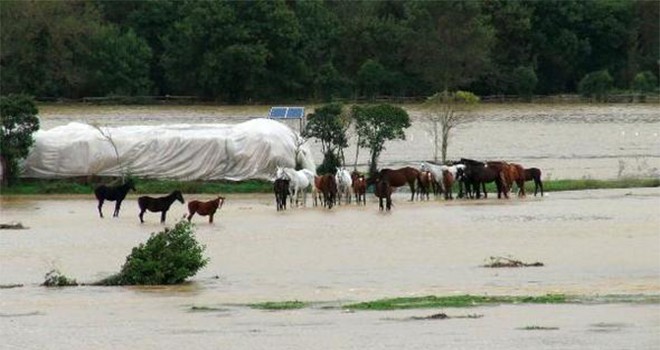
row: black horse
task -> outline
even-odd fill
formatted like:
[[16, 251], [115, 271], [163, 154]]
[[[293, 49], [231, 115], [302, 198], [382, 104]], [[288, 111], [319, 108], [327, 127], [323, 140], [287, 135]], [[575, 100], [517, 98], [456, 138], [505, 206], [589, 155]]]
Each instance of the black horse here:
[[275, 195], [277, 211], [286, 210], [286, 201], [289, 194], [289, 186], [290, 180], [286, 179], [276, 179], [273, 188]]
[[98, 201], [98, 211], [101, 218], [103, 218], [102, 207], [105, 200], [112, 201], [116, 201], [113, 217], [118, 217], [120, 208], [122, 202], [125, 198], [129, 190], [136, 191], [133, 181], [129, 180], [127, 182], [121, 185], [117, 186], [111, 186], [101, 185], [95, 188], [94, 192], [96, 197]]
[[138, 204], [140, 208], [140, 212], [139, 217], [141, 223], [144, 223], [143, 216], [144, 212], [148, 210], [152, 212], [162, 212], [161, 217], [161, 223], [164, 223], [166, 218], [166, 213], [174, 201], [177, 200], [184, 204], [184, 200], [180, 191], [176, 190], [164, 197], [159, 197], [155, 198], [147, 196], [142, 196], [138, 198]]
[[[392, 195], [392, 187], [388, 181], [383, 179], [381, 179], [376, 182], [375, 187], [374, 193], [379, 199], [379, 210], [382, 211], [386, 208], [386, 211], [390, 211], [392, 206], [391, 193]], [[383, 205], [383, 201], [385, 201], [385, 206]]]
[[539, 188], [540, 188], [541, 196], [543, 196], [543, 185], [541, 179], [541, 170], [537, 168], [526, 168], [528, 169], [524, 169], [524, 180], [527, 181], [534, 180], [535, 186], [535, 190], [534, 195], [536, 196]]
[[487, 194], [485, 190], [485, 184], [491, 182], [495, 182], [497, 189], [498, 198], [501, 198], [502, 194], [508, 199], [508, 190], [506, 187], [506, 182], [502, 173], [490, 167], [481, 166], [467, 165], [464, 171], [464, 175], [466, 190], [469, 191], [469, 187], [474, 191], [477, 199], [481, 198], [480, 190], [480, 186], [483, 190], [484, 194], [484, 198], [487, 198]]

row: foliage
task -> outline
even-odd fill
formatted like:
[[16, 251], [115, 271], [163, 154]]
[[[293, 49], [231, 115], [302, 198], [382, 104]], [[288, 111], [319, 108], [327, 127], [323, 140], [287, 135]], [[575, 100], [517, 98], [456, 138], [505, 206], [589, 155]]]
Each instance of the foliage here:
[[579, 93], [586, 97], [593, 97], [598, 101], [605, 102], [608, 92], [612, 89], [613, 79], [607, 70], [602, 70], [587, 74], [580, 82], [578, 88]]
[[271, 310], [284, 310], [301, 309], [307, 306], [307, 303], [301, 302], [303, 301], [294, 301], [272, 302], [267, 302], [251, 304], [249, 306], [254, 309]]
[[658, 79], [649, 71], [643, 71], [645, 72], [638, 73], [635, 77], [633, 81], [633, 89], [643, 94], [646, 93], [650, 93], [658, 89]]
[[544, 296], [478, 296], [474, 295], [442, 296], [406, 297], [398, 298], [384, 299], [347, 305], [344, 307], [348, 309], [365, 310], [391, 310], [404, 309], [427, 308], [469, 307], [492, 304], [548, 304], [565, 303], [569, 301], [566, 296], [562, 294], [549, 294]]
[[76, 280], [68, 277], [64, 275], [58, 270], [55, 269], [48, 272], [45, 276], [45, 282], [41, 285], [48, 287], [54, 287], [75, 286], [79, 286]]
[[3, 181], [8, 180], [12, 185], [18, 177], [19, 173], [19, 161], [27, 156], [31, 147], [34, 143], [33, 133], [39, 129], [40, 123], [37, 116], [38, 110], [32, 98], [26, 95], [17, 95], [12, 94], [5, 96], [0, 96], [0, 117], [1, 121], [0, 146], [0, 157], [3, 161]]
[[358, 147], [369, 148], [371, 153], [369, 170], [371, 174], [376, 173], [378, 159], [381, 153], [385, 149], [384, 143], [389, 140], [394, 140], [398, 139], [405, 140], [405, 134], [404, 129], [410, 126], [410, 118], [405, 110], [401, 108], [387, 104], [373, 105], [365, 106], [353, 105], [351, 113], [354, 120], [356, 131], [359, 137]]
[[174, 228], [166, 228], [161, 232], [153, 233], [146, 243], [141, 243], [138, 247], [134, 247], [118, 274], [109, 277], [99, 282], [100, 285], [159, 285], [180, 284], [187, 278], [193, 276], [208, 263], [208, 258], [203, 257], [204, 246], [199, 244], [194, 236], [193, 224], [183, 220], [176, 224]]
[[596, 70], [609, 70], [615, 88], [628, 89], [637, 73], [648, 71], [658, 78], [659, 24], [660, 9], [654, 1], [517, 1], [501, 0], [457, 1], [285, 1], [185, 1], [164, 0], [160, 1], [0, 1], [0, 59], [2, 71], [0, 90], [4, 93], [26, 93], [43, 98], [78, 98], [91, 95], [177, 94], [230, 102], [265, 102], [293, 100], [330, 101], [334, 99], [382, 96], [424, 97], [438, 91], [464, 89], [483, 95], [517, 93], [529, 93], [530, 74], [519, 67], [533, 70], [538, 81], [534, 91], [541, 94], [576, 93], [580, 79], [587, 73]]
[[440, 145], [442, 161], [444, 163], [447, 158], [447, 152], [451, 130], [461, 124], [471, 121], [470, 112], [474, 105], [479, 102], [479, 97], [470, 92], [464, 91], [450, 92], [445, 90], [428, 97], [424, 103], [424, 107], [427, 111], [426, 120], [431, 123], [431, 130], [434, 142], [434, 161], [438, 162], [438, 148]]
[[534, 68], [521, 66], [515, 69], [512, 74], [513, 83], [513, 87], [518, 95], [525, 97], [527, 100], [531, 100], [531, 97], [538, 82], [538, 79], [533, 69]]
[[335, 174], [338, 167], [342, 167], [342, 163], [338, 156], [333, 152], [329, 151], [324, 154], [323, 162], [318, 166], [316, 170], [317, 174]]
[[332, 103], [316, 108], [315, 111], [307, 116], [307, 122], [301, 136], [308, 138], [309, 137], [318, 139], [321, 143], [321, 150], [324, 155], [323, 163], [321, 167], [330, 167], [334, 170], [334, 166], [341, 166], [341, 158], [342, 150], [348, 146], [347, 130], [350, 125], [350, 119], [343, 114], [343, 105], [338, 103]]

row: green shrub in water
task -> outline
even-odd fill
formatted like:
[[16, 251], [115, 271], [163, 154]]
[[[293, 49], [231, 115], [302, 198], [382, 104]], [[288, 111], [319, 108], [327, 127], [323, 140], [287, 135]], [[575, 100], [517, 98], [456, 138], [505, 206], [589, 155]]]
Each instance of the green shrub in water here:
[[45, 276], [45, 282], [41, 285], [48, 287], [54, 287], [75, 286], [79, 286], [76, 280], [68, 277], [64, 275], [58, 270], [55, 269], [48, 272]]
[[185, 279], [194, 275], [208, 263], [208, 259], [203, 257], [204, 246], [198, 243], [194, 236], [193, 227], [191, 223], [182, 220], [172, 228], [166, 228], [161, 232], [153, 233], [146, 243], [141, 244], [133, 249], [119, 273], [97, 283], [103, 285], [166, 285], [183, 283]]

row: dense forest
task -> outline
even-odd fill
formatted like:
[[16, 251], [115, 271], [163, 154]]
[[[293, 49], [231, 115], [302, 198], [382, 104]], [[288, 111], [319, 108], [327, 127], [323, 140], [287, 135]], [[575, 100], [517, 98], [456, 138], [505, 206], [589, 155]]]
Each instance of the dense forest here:
[[25, 93], [44, 98], [78, 98], [86, 96], [182, 95], [229, 103], [252, 103], [289, 100], [322, 101], [338, 98], [368, 98], [376, 96], [423, 97], [448, 88], [470, 90], [480, 95], [574, 93], [582, 79], [592, 72], [607, 72], [618, 90], [632, 89], [635, 78], [643, 74], [657, 82], [659, 59], [659, 1], [625, 0], [571, 1], [525, 1], [503, 0], [460, 1], [303, 1], [284, 0], [266, 1], [113, 1], [90, 0], [84, 1], [0, 1], [0, 89], [2, 94]]

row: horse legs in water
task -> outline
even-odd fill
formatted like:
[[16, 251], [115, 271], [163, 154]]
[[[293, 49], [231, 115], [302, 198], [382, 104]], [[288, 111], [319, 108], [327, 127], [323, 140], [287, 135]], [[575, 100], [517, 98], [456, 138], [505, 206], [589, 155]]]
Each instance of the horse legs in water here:
[[102, 208], [104, 201], [104, 199], [102, 198], [100, 199], [99, 200], [98, 207], [98, 211], [101, 218], [103, 218], [104, 217], [102, 212]]
[[120, 208], [122, 200], [117, 200], [115, 205], [115, 209], [113, 215], [113, 217], [118, 217], [119, 215]]

